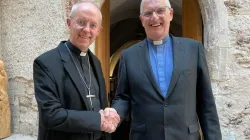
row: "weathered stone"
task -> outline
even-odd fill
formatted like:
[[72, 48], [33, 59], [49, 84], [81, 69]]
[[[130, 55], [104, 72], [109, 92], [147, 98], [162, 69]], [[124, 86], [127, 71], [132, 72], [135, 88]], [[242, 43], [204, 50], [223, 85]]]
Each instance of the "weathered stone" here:
[[250, 11], [250, 7], [249, 0], [225, 0], [224, 2], [227, 8], [229, 15], [249, 15]]
[[33, 136], [37, 135], [38, 130], [37, 123], [30, 123], [24, 122], [20, 122], [20, 132], [19, 133], [28, 135]]
[[230, 32], [231, 36], [230, 37], [230, 43], [233, 47], [232, 53], [234, 56], [238, 65], [244, 68], [250, 68], [250, 28], [250, 15], [239, 15], [237, 16], [230, 16], [229, 19], [229, 27], [231, 31]]
[[66, 33], [65, 35], [66, 26], [64, 8], [63, 2], [55, 1], [39, 1], [10, 0], [6, 1], [1, 1], [1, 10], [4, 11], [1, 18], [2, 30], [1, 34], [2, 36], [2, 46], [6, 46], [2, 50], [2, 54], [5, 61], [8, 65], [6, 67], [8, 74], [9, 78], [12, 78], [20, 76], [26, 79], [32, 80], [32, 66], [34, 58], [46, 51], [56, 47], [60, 40], [68, 38]]
[[5, 71], [5, 67], [3, 61], [0, 60], [0, 139], [3, 138], [10, 136], [11, 132], [11, 123], [10, 125], [11, 120], [10, 109], [9, 100], [7, 92], [7, 75]]
[[[38, 129], [37, 125], [38, 121], [38, 117], [37, 115], [38, 111], [36, 102], [34, 94], [33, 81], [29, 80], [24, 79], [26, 78], [20, 77], [16, 77], [11, 79], [10, 79], [9, 83], [10, 83], [11, 88], [9, 88], [9, 92], [11, 92], [11, 102], [11, 110], [13, 114], [14, 119], [12, 119], [12, 127], [13, 127], [12, 131], [15, 133], [20, 133], [28, 135], [37, 135]], [[29, 129], [25, 129], [28, 127], [29, 125]]]
[[37, 138], [36, 137], [26, 136], [18, 134], [15, 134], [3, 140], [37, 140]]
[[250, 128], [246, 129], [244, 132], [245, 137], [246, 135], [246, 139], [250, 139]]
[[12, 132], [14, 133], [18, 133], [16, 134], [20, 133], [20, 115], [16, 117], [14, 116], [13, 115], [11, 120], [12, 122]]
[[227, 7], [229, 13], [232, 14], [237, 14], [240, 12], [238, 11], [241, 7], [241, 6], [239, 2], [235, 0], [229, 0], [224, 2]]

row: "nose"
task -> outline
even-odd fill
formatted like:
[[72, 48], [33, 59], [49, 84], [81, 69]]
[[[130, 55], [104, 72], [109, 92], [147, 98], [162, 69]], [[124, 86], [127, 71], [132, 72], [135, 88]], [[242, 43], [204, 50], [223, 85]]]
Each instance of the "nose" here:
[[82, 31], [89, 32], [90, 30], [90, 28], [88, 24], [86, 26], [82, 28]]
[[151, 19], [154, 20], [158, 19], [159, 18], [157, 14], [155, 13], [157, 12], [153, 12], [152, 15]]

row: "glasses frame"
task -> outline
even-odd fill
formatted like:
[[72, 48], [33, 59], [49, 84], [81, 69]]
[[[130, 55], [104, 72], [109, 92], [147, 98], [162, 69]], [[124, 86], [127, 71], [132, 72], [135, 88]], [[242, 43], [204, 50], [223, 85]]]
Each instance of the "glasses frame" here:
[[[159, 7], [153, 10], [150, 10], [140, 13], [141, 16], [149, 18], [153, 16], [153, 12], [154, 13], [158, 16], [160, 16], [165, 13], [166, 13], [167, 8], [168, 9], [170, 10], [173, 9], [168, 6], [163, 6], [165, 7]], [[161, 10], [161, 8], [165, 8], [165, 9], [164, 13], [160, 14], [157, 12], [160, 8]], [[147, 15], [148, 14], [150, 15]]]
[[[72, 22], [73, 20], [77, 26], [82, 29], [86, 28], [88, 25], [89, 29], [94, 30], [96, 30], [101, 26], [97, 24], [99, 23], [94, 23], [95, 26], [94, 27], [90, 25], [93, 24], [89, 21], [85, 21], [87, 20], [81, 19], [71, 18]], [[84, 23], [80, 23], [80, 21], [82, 22]]]

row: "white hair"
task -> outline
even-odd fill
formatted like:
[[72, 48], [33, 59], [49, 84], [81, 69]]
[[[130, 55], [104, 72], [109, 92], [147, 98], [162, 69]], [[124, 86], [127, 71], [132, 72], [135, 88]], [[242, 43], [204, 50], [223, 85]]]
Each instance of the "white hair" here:
[[97, 4], [91, 1], [86, 1], [82, 0], [84, 1], [80, 1], [76, 3], [73, 5], [70, 13], [69, 18], [72, 19], [74, 15], [75, 14], [77, 9], [79, 5], [79, 4], [84, 3], [90, 3], [95, 6], [98, 10], [100, 15], [100, 24], [102, 24], [102, 14], [100, 8], [96, 5]]
[[[143, 4], [145, 1], [146, 0], [142, 0], [140, 6], [140, 14], [142, 14], [143, 10], [142, 12], [143, 8]], [[169, 0], [165, 0], [166, 6], [170, 8], [171, 8], [171, 5]]]

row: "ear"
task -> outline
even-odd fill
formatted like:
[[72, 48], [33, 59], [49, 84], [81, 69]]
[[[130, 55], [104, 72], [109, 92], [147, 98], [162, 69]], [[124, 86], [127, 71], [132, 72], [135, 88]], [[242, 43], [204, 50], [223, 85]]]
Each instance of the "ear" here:
[[72, 27], [71, 26], [71, 19], [69, 18], [67, 18], [66, 21], [68, 28]]
[[140, 14], [139, 18], [142, 23], [143, 18]]
[[103, 29], [103, 28], [104, 27], [100, 26], [98, 31], [98, 35]]
[[143, 27], [144, 27], [143, 23], [143, 19], [144, 20], [142, 16], [140, 14], [139, 18]]
[[169, 12], [170, 16], [170, 21], [172, 21], [174, 12], [172, 8], [170, 10], [170, 14]]

